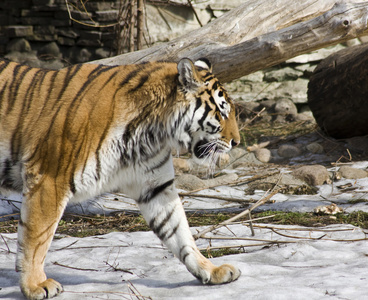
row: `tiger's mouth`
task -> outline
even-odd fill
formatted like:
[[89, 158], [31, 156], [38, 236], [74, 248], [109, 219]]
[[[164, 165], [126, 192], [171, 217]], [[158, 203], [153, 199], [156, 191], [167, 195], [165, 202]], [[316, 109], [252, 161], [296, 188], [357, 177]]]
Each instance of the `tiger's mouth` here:
[[194, 155], [198, 158], [202, 159], [207, 157], [216, 153], [221, 153], [226, 151], [216, 140], [212, 141], [208, 141], [207, 139], [202, 139], [195, 144], [193, 150]]

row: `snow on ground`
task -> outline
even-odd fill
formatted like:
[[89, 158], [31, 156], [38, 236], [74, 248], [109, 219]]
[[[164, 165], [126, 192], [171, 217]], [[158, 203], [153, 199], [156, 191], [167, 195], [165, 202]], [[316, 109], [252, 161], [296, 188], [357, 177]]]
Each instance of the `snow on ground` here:
[[[53, 242], [46, 261], [46, 271], [49, 276], [64, 284], [65, 292], [57, 299], [136, 299], [137, 295], [154, 299], [311, 299], [368, 299], [368, 248], [367, 231], [348, 225], [335, 225], [312, 230], [296, 226], [279, 228], [255, 227], [255, 236], [252, 237], [249, 227], [242, 225], [232, 225], [215, 232], [216, 236], [241, 237], [243, 240], [233, 240], [201, 239], [197, 241], [199, 248], [205, 249], [209, 246], [241, 245], [246, 253], [220, 257], [211, 259], [215, 264], [232, 263], [241, 269], [242, 275], [236, 282], [218, 286], [204, 286], [197, 281], [176, 258], [171, 255], [152, 232], [140, 232], [130, 233], [122, 232], [84, 238], [57, 237]], [[312, 211], [318, 205], [334, 202], [349, 212], [359, 210], [368, 211], [367, 202], [351, 201], [368, 198], [368, 179], [340, 180], [339, 185], [350, 183], [355, 189], [343, 192], [332, 185], [319, 186], [319, 193], [315, 195], [292, 195], [276, 194], [272, 199], [274, 203], [264, 204], [258, 210], [275, 210]], [[18, 286], [18, 275], [14, 270], [16, 246], [16, 234], [2, 234], [0, 238], [0, 299], [23, 299]], [[73, 212], [99, 214], [120, 210], [137, 210], [135, 202], [120, 195], [108, 195], [80, 204], [70, 206], [68, 210]], [[187, 210], [216, 209], [239, 209], [239, 203], [196, 197], [185, 197], [182, 202]], [[254, 195], [247, 195], [244, 191], [245, 187], [230, 187], [226, 186], [197, 192], [208, 195], [218, 195], [237, 198], [258, 200], [264, 195], [264, 191], [256, 191]], [[4, 197], [0, 202], [0, 217], [19, 212], [21, 198], [11, 194], [6, 201]], [[193, 227], [193, 234], [198, 231]]]
[[[368, 275], [368, 252], [366, 234], [361, 229], [348, 225], [336, 225], [312, 230], [296, 226], [277, 226], [272, 229], [255, 227], [255, 237], [260, 241], [242, 240], [211, 240], [211, 246], [226, 245], [244, 245], [245, 253], [211, 259], [215, 264], [232, 263], [241, 269], [242, 275], [236, 282], [218, 286], [204, 286], [188, 273], [183, 265], [166, 250], [152, 232], [120, 233], [111, 233], [106, 235], [83, 238], [64, 237], [53, 242], [45, 265], [48, 275], [63, 283], [65, 291], [57, 299], [136, 299], [133, 294], [156, 299], [367, 299]], [[16, 245], [16, 234], [4, 234], [0, 252], [0, 297], [6, 299], [23, 299], [17, 283], [18, 277], [14, 269]], [[249, 228], [243, 225], [232, 225], [225, 229], [218, 231], [215, 236], [252, 238]], [[199, 248], [208, 248], [209, 240], [202, 239], [198, 241]], [[270, 240], [280, 244], [268, 244]]]

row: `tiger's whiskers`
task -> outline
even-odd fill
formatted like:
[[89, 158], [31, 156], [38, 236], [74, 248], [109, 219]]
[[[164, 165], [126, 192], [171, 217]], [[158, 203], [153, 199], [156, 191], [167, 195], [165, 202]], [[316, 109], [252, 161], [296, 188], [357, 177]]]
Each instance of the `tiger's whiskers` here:
[[218, 142], [215, 140], [207, 142], [199, 147], [207, 155], [203, 155], [203, 159], [202, 164], [208, 166], [208, 175], [211, 175], [215, 173], [216, 164], [221, 154], [221, 153], [220, 149], [219, 151]]

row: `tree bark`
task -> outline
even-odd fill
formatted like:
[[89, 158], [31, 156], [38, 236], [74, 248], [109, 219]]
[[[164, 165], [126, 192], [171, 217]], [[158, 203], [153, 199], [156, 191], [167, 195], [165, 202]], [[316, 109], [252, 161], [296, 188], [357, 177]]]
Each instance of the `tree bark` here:
[[328, 46], [343, 42], [361, 35], [367, 35], [368, 2], [359, 3], [355, 0], [347, 0], [341, 1], [336, 4], [336, 0], [247, 0], [245, 3], [203, 27], [172, 41], [154, 46], [147, 49], [110, 58], [100, 60], [93, 62], [110, 65], [120, 65], [159, 60], [176, 61], [183, 57], [188, 57], [194, 60], [205, 56], [212, 62], [216, 76], [223, 82], [227, 82], [264, 68], [277, 64], [295, 56]]
[[144, 0], [138, 0], [137, 7], [137, 49], [140, 50], [142, 49], [143, 41], [144, 23]]
[[310, 79], [308, 87], [308, 103], [319, 126], [327, 135], [337, 138], [346, 138], [367, 135], [368, 129], [368, 43], [362, 45], [353, 47], [342, 50], [330, 56], [324, 60], [318, 65]]

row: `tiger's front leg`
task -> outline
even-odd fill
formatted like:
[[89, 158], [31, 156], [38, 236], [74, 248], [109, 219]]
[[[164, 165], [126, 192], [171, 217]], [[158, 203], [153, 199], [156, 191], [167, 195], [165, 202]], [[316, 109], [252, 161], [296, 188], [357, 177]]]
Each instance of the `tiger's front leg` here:
[[138, 201], [142, 214], [153, 231], [164, 243], [180, 261], [184, 263], [189, 271], [199, 280], [205, 284], [221, 284], [230, 282], [236, 280], [241, 274], [240, 270], [230, 264], [225, 264], [218, 267], [212, 264], [208, 259], [203, 256], [197, 248], [193, 237], [190, 231], [184, 210], [179, 197], [174, 186], [173, 180], [169, 180], [153, 189]]
[[65, 203], [57, 203], [57, 193], [56, 188], [48, 183], [47, 177], [43, 182], [42, 186], [32, 189], [25, 193], [22, 205], [20, 220], [18, 226], [18, 247], [17, 254], [16, 269], [20, 274], [20, 287], [24, 295], [28, 299], [42, 299], [54, 297], [63, 291], [62, 285], [53, 279], [47, 277], [44, 271], [44, 262], [58, 224], [64, 209]]

